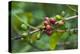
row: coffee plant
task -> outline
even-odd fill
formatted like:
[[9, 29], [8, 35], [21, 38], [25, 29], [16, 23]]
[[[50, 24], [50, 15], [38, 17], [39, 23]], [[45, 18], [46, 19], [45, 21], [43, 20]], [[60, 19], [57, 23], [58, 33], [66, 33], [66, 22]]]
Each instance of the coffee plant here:
[[77, 28], [78, 22], [77, 24], [78, 20], [77, 9], [77, 5], [69, 5], [55, 4], [39, 3], [23, 2], [15, 1], [13, 1], [9, 3], [11, 9], [9, 10], [9, 14], [11, 17], [11, 52], [23, 52], [38, 51], [49, 51], [56, 50], [71, 49], [77, 49], [78, 45], [77, 47], [78, 43], [78, 26]]

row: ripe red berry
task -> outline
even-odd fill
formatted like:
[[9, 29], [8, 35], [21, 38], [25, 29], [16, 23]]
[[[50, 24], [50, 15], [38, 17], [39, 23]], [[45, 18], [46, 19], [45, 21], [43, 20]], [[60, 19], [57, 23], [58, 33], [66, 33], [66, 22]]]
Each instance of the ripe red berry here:
[[49, 24], [48, 21], [44, 21], [44, 24], [45, 26]]
[[55, 24], [56, 20], [55, 18], [50, 18], [50, 23]]
[[46, 30], [51, 30], [52, 29], [50, 25], [47, 25], [45, 26]]

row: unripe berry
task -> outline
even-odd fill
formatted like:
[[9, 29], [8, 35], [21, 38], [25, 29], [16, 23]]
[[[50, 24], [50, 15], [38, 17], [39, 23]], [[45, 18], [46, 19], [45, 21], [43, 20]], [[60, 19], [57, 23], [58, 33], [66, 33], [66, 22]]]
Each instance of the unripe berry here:
[[64, 21], [62, 20], [57, 23], [60, 25], [64, 25]]
[[44, 21], [44, 24], [45, 26], [49, 24], [48, 21]]
[[46, 25], [45, 29], [46, 27], [46, 30], [51, 30], [52, 29], [50, 25]]
[[26, 28], [28, 27], [24, 24], [21, 24], [21, 28], [24, 30], [28, 29]]
[[56, 20], [55, 18], [50, 18], [50, 23], [55, 24]]
[[62, 16], [58, 15], [55, 16], [57, 20], [61, 20], [62, 18]]

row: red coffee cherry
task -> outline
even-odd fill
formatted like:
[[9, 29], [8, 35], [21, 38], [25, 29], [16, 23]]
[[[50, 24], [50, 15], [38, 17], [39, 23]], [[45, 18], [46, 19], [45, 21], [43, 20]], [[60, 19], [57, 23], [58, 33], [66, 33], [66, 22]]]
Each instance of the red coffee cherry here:
[[50, 31], [46, 31], [46, 32], [49, 37], [52, 33], [51, 29]]
[[50, 23], [55, 24], [56, 20], [55, 18], [50, 18]]
[[52, 29], [50, 25], [47, 25], [45, 26], [46, 30], [51, 30]]
[[48, 21], [44, 21], [44, 24], [45, 26], [49, 24]]
[[64, 22], [65, 21], [61, 20], [57, 23], [60, 25], [64, 25]]

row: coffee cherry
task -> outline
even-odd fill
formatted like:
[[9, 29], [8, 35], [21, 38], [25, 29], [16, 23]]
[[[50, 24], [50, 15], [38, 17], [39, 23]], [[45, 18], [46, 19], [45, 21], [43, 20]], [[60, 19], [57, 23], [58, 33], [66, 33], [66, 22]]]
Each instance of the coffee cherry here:
[[65, 21], [61, 20], [57, 23], [60, 25], [64, 25], [64, 22]]
[[44, 18], [46, 19], [44, 20], [49, 21], [49, 18], [47, 17]]
[[47, 25], [45, 26], [46, 30], [51, 30], [51, 26], [49, 25]]
[[26, 28], [28, 27], [24, 24], [21, 24], [21, 28], [24, 30], [28, 29]]
[[45, 26], [49, 24], [48, 21], [44, 21], [44, 24]]
[[58, 15], [55, 16], [57, 20], [61, 20], [62, 18], [62, 16]]
[[55, 24], [56, 20], [55, 18], [50, 18], [50, 23]]
[[47, 35], [49, 35], [49, 37], [52, 33], [51, 29], [50, 31], [46, 31]]

